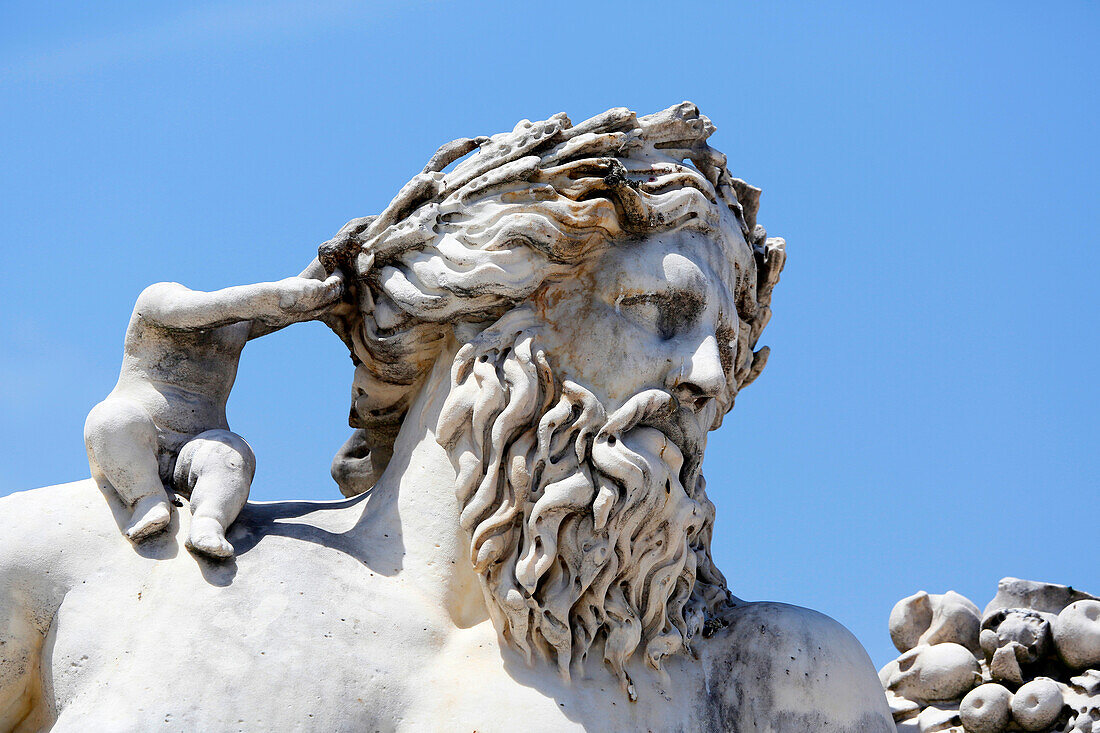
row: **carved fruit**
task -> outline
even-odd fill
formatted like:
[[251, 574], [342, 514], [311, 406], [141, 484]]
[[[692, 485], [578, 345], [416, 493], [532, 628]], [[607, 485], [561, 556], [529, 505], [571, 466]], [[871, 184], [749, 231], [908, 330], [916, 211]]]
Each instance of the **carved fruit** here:
[[956, 700], [981, 682], [980, 666], [972, 654], [966, 648], [953, 642], [934, 645], [922, 645], [905, 653], [885, 667], [880, 674], [885, 686], [897, 694], [910, 700], [930, 702]]
[[1054, 681], [1046, 678], [1038, 678], [1023, 685], [1012, 698], [1011, 708], [1013, 717], [1018, 725], [1026, 731], [1044, 731], [1056, 721], [1064, 705], [1062, 691]]
[[1056, 648], [1065, 663], [1073, 669], [1083, 669], [1100, 665], [1100, 601], [1092, 600], [1081, 600], [1071, 604], [1060, 612], [1053, 626], [1053, 635]]
[[898, 602], [891, 611], [889, 626], [892, 642], [901, 653], [923, 644], [932, 645], [949, 642], [957, 643], [974, 651], [978, 650], [978, 636], [981, 622], [978, 607], [963, 596], [953, 591], [938, 595], [921, 591]]
[[964, 697], [960, 705], [960, 714], [962, 722], [967, 733], [1000, 733], [1006, 729], [1011, 719], [1011, 709], [1012, 693], [1000, 684], [990, 683], [979, 686]]

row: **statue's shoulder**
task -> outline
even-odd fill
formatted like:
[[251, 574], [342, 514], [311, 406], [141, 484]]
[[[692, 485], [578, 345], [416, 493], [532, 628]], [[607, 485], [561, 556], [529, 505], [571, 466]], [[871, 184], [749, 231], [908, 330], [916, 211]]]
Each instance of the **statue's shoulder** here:
[[840, 623], [816, 611], [780, 603], [743, 603], [727, 611], [708, 639], [696, 647], [706, 676], [706, 693], [711, 714], [719, 717], [721, 729], [775, 731], [814, 730], [893, 733], [894, 728], [874, 667], [862, 645]]
[[75, 501], [82, 505], [90, 505], [93, 501], [102, 502], [102, 495], [95, 483], [90, 478], [76, 481], [14, 492], [0, 498], [0, 507], [8, 508], [46, 511], [50, 505], [63, 502], [68, 503]]
[[35, 539], [57, 541], [61, 536], [80, 528], [87, 530], [98, 524], [110, 525], [113, 531], [118, 531], [112, 521], [112, 506], [105, 505], [102, 492], [91, 478], [78, 481], [15, 492], [0, 498], [0, 535], [10, 539], [18, 538], [25, 543]]

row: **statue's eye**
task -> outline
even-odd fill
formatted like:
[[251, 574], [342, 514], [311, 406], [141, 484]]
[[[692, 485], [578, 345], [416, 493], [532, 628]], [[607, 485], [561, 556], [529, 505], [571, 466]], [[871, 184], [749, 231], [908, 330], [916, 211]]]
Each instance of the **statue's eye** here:
[[643, 329], [656, 332], [660, 318], [659, 304], [653, 299], [647, 296], [629, 296], [620, 299], [616, 304], [617, 311]]
[[693, 327], [702, 311], [702, 300], [696, 294], [686, 291], [669, 291], [665, 292], [626, 296], [620, 299], [617, 304], [619, 311], [640, 326], [658, 335], [663, 339], [671, 339]]

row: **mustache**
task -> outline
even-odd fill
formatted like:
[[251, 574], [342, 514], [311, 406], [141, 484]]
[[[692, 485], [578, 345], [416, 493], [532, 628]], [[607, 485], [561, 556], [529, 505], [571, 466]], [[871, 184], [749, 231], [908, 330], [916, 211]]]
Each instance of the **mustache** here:
[[705, 434], [694, 411], [686, 407], [671, 393], [658, 389], [648, 389], [633, 396], [610, 415], [596, 436], [596, 440], [613, 445], [625, 434], [638, 427], [649, 427], [658, 430], [679, 449], [683, 460], [679, 476], [681, 483], [691, 496], [701, 467], [705, 443]]

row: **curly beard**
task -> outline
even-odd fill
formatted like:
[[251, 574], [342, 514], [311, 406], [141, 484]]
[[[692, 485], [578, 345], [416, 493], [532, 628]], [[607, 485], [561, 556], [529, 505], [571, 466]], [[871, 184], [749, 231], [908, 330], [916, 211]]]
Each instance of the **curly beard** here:
[[536, 319], [525, 307], [513, 310], [459, 351], [452, 368], [452, 388], [440, 417], [437, 435], [457, 470], [456, 489], [472, 561], [480, 578], [492, 619], [507, 643], [531, 660], [535, 655], [555, 663], [567, 679], [571, 668], [582, 673], [587, 657], [600, 655], [632, 694], [632, 685], [624, 669], [629, 659], [640, 651], [650, 666], [659, 670], [663, 658], [686, 649], [730, 598], [722, 575], [713, 564], [709, 548], [715, 508], [706, 496], [700, 469], [703, 439], [693, 419], [668, 392], [647, 389], [609, 416], [593, 394], [575, 383], [556, 380], [544, 354], [535, 347]]

